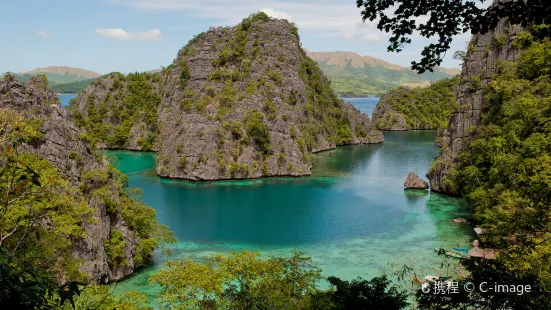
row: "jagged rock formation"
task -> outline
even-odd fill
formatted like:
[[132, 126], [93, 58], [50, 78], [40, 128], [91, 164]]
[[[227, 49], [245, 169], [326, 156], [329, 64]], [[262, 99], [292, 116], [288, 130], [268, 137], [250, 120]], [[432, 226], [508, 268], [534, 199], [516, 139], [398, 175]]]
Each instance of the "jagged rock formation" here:
[[420, 189], [424, 190], [429, 188], [429, 186], [427, 182], [423, 180], [414, 172], [409, 172], [407, 178], [404, 183], [404, 187], [407, 189]]
[[465, 150], [466, 146], [465, 142], [469, 137], [471, 128], [479, 124], [481, 117], [481, 111], [485, 108], [483, 88], [497, 71], [500, 61], [514, 61], [520, 54], [520, 50], [513, 48], [513, 42], [515, 35], [524, 29], [518, 25], [511, 25], [503, 19], [494, 30], [482, 35], [475, 35], [471, 40], [463, 65], [460, 84], [456, 93], [458, 109], [452, 113], [446, 129], [439, 132], [438, 142], [441, 148], [441, 154], [433, 164], [433, 166], [427, 175], [430, 181], [432, 191], [455, 194], [455, 191], [446, 180], [447, 176], [456, 174], [455, 165], [458, 154]]
[[[310, 59], [300, 47], [296, 27], [284, 20], [277, 20], [260, 13], [251, 16], [234, 28], [213, 28], [190, 41], [178, 54], [172, 65], [160, 72], [145, 74], [141, 87], [129, 86], [129, 77], [110, 75], [99, 80], [79, 95], [71, 110], [78, 123], [108, 148], [146, 149], [158, 151], [156, 171], [160, 176], [196, 180], [236, 179], [288, 175], [297, 176], [310, 174], [313, 161], [311, 154], [346, 144], [378, 143], [383, 141], [383, 135], [372, 126], [368, 117], [340, 99], [331, 91], [329, 83], [315, 62]], [[150, 100], [128, 99], [138, 88]], [[128, 111], [122, 118], [119, 111]]]
[[91, 137], [98, 140], [97, 147], [100, 148], [157, 151], [159, 146], [155, 143], [158, 132], [157, 110], [161, 100], [161, 94], [164, 83], [161, 83], [161, 74], [145, 73], [136, 73], [125, 76], [119, 73], [111, 73], [95, 80], [92, 85], [79, 94], [75, 104], [70, 107], [76, 124], [84, 128]]
[[373, 111], [372, 118], [372, 122], [376, 125], [379, 130], [400, 131], [405, 131], [409, 129], [405, 118], [403, 114], [397, 112], [392, 108], [391, 101], [394, 96], [400, 96], [409, 91], [405, 88], [399, 88], [399, 91], [388, 92], [383, 95]]
[[[34, 76], [27, 82], [18, 81], [13, 75], [7, 75], [5, 80], [0, 81], [0, 108], [12, 109], [29, 119], [40, 120], [44, 138], [31, 144], [23, 144], [19, 151], [39, 154], [41, 158], [47, 160], [65, 176], [79, 196], [83, 196], [88, 206], [92, 211], [91, 219], [83, 222], [82, 227], [87, 237], [72, 239], [72, 255], [78, 259], [83, 259], [79, 269], [86, 274], [89, 280], [105, 283], [121, 279], [131, 274], [135, 268], [146, 262], [147, 256], [136, 260], [136, 255], [141, 255], [141, 243], [147, 241], [146, 237], [135, 232], [135, 227], [131, 228], [123, 213], [131, 210], [127, 208], [139, 208], [135, 205], [122, 207], [122, 203], [131, 203], [130, 198], [121, 193], [121, 185], [113, 175], [116, 171], [108, 167], [107, 161], [95, 154], [90, 143], [86, 141], [80, 129], [69, 119], [65, 110], [61, 107], [58, 97], [48, 88], [46, 78], [42, 76]], [[124, 264], [114, 264], [108, 257], [106, 249], [115, 230], [120, 235], [121, 255]]]
[[458, 76], [451, 79], [444, 79], [424, 88], [409, 88], [401, 87], [393, 89], [383, 95], [373, 111], [372, 120], [379, 130], [401, 131], [420, 129], [436, 129], [448, 120], [452, 112], [455, 108], [455, 100], [454, 91], [459, 81]]

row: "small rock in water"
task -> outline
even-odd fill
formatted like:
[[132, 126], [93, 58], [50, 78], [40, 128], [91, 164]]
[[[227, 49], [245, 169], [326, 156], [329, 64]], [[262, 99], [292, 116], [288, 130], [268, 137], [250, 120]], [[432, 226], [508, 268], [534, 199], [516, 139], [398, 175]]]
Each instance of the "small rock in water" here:
[[429, 187], [428, 183], [420, 178], [416, 173], [412, 172], [410, 172], [405, 182], [404, 181], [404, 186], [408, 189], [428, 189]]
[[456, 223], [464, 224], [468, 224], [469, 222], [464, 218], [457, 218], [452, 220]]

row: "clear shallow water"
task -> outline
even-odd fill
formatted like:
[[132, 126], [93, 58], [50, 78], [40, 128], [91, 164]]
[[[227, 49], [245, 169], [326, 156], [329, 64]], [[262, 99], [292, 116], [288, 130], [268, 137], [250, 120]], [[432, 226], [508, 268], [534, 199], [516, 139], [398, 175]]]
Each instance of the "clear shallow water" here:
[[352, 104], [362, 112], [367, 114], [371, 119], [372, 113], [373, 111], [380, 98], [378, 97], [362, 97], [360, 98], [342, 98], [343, 100]]
[[70, 100], [71, 100], [77, 97], [77, 95], [75, 94], [62, 94], [58, 96], [61, 102], [62, 107], [66, 107], [69, 106]]
[[[388, 263], [403, 262], [404, 257], [434, 258], [433, 248], [452, 247], [459, 243], [465, 246], [473, 237], [471, 228], [452, 223], [450, 219], [466, 215], [459, 199], [426, 192], [404, 191], [403, 184], [409, 170], [424, 175], [437, 152], [434, 142], [436, 131], [412, 131], [407, 132], [385, 132], [385, 144], [342, 147], [317, 154], [312, 177], [297, 178], [272, 178], [256, 180], [196, 183], [158, 178], [154, 173], [155, 154], [149, 153], [111, 151], [106, 153], [117, 158], [120, 169], [129, 176], [130, 186], [143, 188], [143, 201], [156, 209], [159, 222], [170, 226], [179, 242], [171, 247], [173, 254], [170, 258], [190, 257], [197, 259], [214, 252], [226, 252], [244, 249], [259, 251], [266, 256], [288, 255], [293, 247], [310, 255], [326, 276], [333, 275], [349, 280], [358, 276], [369, 278], [388, 270]], [[157, 253], [155, 265], [116, 285], [117, 292], [135, 289], [146, 292], [152, 291], [147, 282], [148, 276], [168, 258]]]

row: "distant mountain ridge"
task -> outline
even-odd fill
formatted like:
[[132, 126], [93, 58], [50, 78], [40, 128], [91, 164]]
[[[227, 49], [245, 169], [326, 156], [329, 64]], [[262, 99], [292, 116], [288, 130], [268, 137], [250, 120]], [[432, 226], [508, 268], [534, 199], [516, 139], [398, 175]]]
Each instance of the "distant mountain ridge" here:
[[[380, 66], [392, 70], [410, 70], [410, 67], [406, 67], [395, 64], [370, 56], [362, 56], [356, 53], [343, 51], [327, 52], [313, 52], [306, 50], [309, 57], [318, 62], [324, 62], [328, 65], [333, 65], [341, 67], [346, 67], [349, 65], [356, 68], [365, 66], [365, 64], [373, 66]], [[435, 70], [444, 72], [450, 75], [456, 75], [462, 71], [458, 68], [449, 68], [439, 67]]]
[[69, 93], [74, 94], [81, 91], [102, 74], [89, 70], [64, 66], [49, 66], [51, 67], [39, 68], [30, 71], [22, 72], [15, 74], [16, 78], [23, 81], [28, 81], [34, 76], [41, 74], [47, 77], [48, 81], [48, 85], [54, 92], [61, 93]]
[[90, 70], [75, 68], [64, 66], [49, 66], [51, 67], [39, 68], [30, 71], [17, 73], [19, 75], [34, 75], [46, 73], [52, 74], [63, 75], [72, 75], [86, 79], [96, 78], [102, 75]]
[[413, 71], [409, 67], [405, 67], [376, 58], [369, 56], [361, 56], [357, 53], [340, 51], [334, 52], [315, 52], [307, 51], [307, 55], [318, 63], [320, 67], [332, 82], [332, 86], [338, 95], [346, 97], [360, 97], [370, 95], [380, 95], [392, 89], [400, 86], [419, 87], [431, 85], [430, 83], [459, 74], [460, 70], [456, 68], [444, 68], [440, 67], [436, 68], [434, 72], [428, 72], [420, 75]]

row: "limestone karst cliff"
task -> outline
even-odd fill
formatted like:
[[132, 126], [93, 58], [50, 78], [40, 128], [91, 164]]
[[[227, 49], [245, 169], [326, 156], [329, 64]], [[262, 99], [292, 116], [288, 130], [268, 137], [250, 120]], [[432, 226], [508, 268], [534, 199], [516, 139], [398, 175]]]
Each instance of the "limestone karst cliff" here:
[[427, 87], [421, 88], [411, 88], [401, 87], [393, 89], [383, 95], [373, 111], [372, 121], [378, 129], [383, 130], [400, 131], [420, 129], [436, 129], [446, 123], [455, 107], [456, 102], [454, 92], [460, 79], [457, 76], [450, 79], [445, 79], [438, 81]]
[[466, 56], [464, 60], [459, 87], [456, 92], [457, 104], [457, 109], [453, 112], [445, 129], [439, 132], [438, 141], [441, 149], [441, 153], [434, 163], [428, 174], [432, 191], [455, 194], [454, 190], [446, 180], [449, 175], [453, 175], [457, 173], [455, 166], [458, 159], [458, 154], [465, 150], [467, 142], [473, 127], [479, 124], [481, 119], [481, 111], [489, 107], [485, 104], [484, 95], [484, 86], [490, 82], [493, 75], [497, 73], [501, 61], [514, 61], [520, 54], [520, 50], [513, 47], [514, 36], [523, 30], [520, 25], [512, 25], [503, 19], [494, 30], [482, 35], [474, 35], [470, 42]]
[[237, 179], [284, 175], [310, 175], [313, 162], [312, 153], [347, 144], [380, 143], [384, 137], [371, 123], [368, 117], [338, 98], [331, 89], [329, 83], [315, 62], [311, 60], [301, 48], [296, 27], [285, 20], [272, 19], [262, 13], [251, 15], [236, 27], [214, 28], [197, 36], [181, 49], [171, 65], [158, 73], [122, 75], [114, 74], [101, 78], [79, 95], [70, 108], [77, 123], [98, 141], [98, 145], [109, 148], [137, 149], [158, 151], [156, 173], [165, 177], [195, 180]]
[[[92, 146], [86, 139], [86, 135], [71, 121], [66, 112], [60, 105], [58, 97], [48, 88], [46, 78], [42, 76], [33, 77], [27, 82], [18, 81], [13, 75], [7, 75], [0, 83], [0, 108], [14, 112], [30, 121], [35, 120], [40, 124], [41, 138], [33, 143], [24, 143], [17, 147], [20, 153], [38, 154], [42, 160], [46, 160], [59, 171], [61, 176], [68, 181], [72, 198], [69, 204], [82, 204], [86, 210], [78, 220], [83, 232], [82, 236], [67, 235], [71, 245], [71, 255], [79, 261], [79, 269], [89, 281], [104, 283], [115, 281], [132, 274], [135, 269], [150, 260], [153, 248], [157, 242], [153, 234], [157, 227], [154, 210], [132, 199], [127, 190], [120, 172], [113, 168], [103, 157], [95, 152]], [[52, 225], [48, 218], [43, 218], [44, 225]], [[64, 279], [63, 275], [58, 275], [59, 279]], [[60, 212], [55, 215], [63, 216]]]

